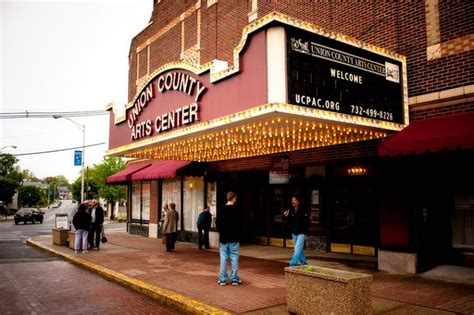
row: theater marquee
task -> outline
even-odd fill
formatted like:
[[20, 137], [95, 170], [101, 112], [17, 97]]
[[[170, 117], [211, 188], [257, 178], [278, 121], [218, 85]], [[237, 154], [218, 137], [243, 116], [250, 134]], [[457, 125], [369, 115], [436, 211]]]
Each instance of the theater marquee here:
[[404, 108], [402, 74], [402, 63], [398, 60], [394, 59], [323, 36], [299, 29], [288, 27], [287, 31], [288, 67], [288, 93], [289, 103], [297, 105], [384, 121], [404, 124]]

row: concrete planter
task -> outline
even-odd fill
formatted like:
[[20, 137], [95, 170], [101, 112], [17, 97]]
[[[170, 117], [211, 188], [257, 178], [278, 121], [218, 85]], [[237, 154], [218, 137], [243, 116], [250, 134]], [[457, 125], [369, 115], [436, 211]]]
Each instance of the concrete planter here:
[[289, 267], [285, 268], [285, 277], [287, 292], [287, 301], [288, 311], [293, 313], [302, 314], [372, 314], [371, 293], [370, 289], [372, 280], [372, 275], [349, 272], [326, 268], [311, 266], [300, 266], [298, 267]]
[[68, 234], [69, 230], [63, 229], [53, 229], [52, 233], [53, 237], [53, 244], [64, 246], [66, 245], [66, 241], [68, 238]]
[[75, 248], [75, 232], [73, 231], [69, 231], [68, 235], [69, 247], [69, 248], [74, 250]]

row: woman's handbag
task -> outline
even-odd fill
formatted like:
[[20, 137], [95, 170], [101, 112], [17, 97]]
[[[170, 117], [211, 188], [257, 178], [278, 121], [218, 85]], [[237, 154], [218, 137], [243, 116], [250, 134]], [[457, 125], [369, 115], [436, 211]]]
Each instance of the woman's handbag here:
[[167, 240], [167, 235], [166, 234], [162, 234], [162, 244], [166, 244]]
[[106, 237], [103, 227], [102, 226], [101, 241], [102, 243], [106, 243], [108, 240]]

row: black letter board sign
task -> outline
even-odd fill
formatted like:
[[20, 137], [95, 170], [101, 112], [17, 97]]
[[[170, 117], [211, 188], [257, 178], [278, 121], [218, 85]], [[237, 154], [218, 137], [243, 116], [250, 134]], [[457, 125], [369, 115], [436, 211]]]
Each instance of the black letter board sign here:
[[288, 26], [287, 30], [288, 54], [288, 100], [290, 104], [363, 117], [371, 119], [403, 124], [404, 118], [402, 62], [385, 56], [332, 39], [306, 31], [294, 28]]

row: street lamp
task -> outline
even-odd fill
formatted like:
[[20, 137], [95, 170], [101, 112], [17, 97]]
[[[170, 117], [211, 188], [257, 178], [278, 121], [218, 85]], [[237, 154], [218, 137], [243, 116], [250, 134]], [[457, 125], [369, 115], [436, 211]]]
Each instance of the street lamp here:
[[18, 147], [14, 145], [6, 145], [8, 146], [4, 146], [0, 148], [0, 151], [2, 151], [2, 150], [10, 147], [14, 149], [15, 149]]
[[68, 117], [66, 117], [59, 115], [53, 115], [52, 117], [55, 119], [64, 118], [68, 120], [73, 123], [76, 127], [82, 131], [83, 135], [82, 157], [82, 161], [81, 180], [81, 203], [85, 202], [84, 201], [84, 170], [85, 150], [85, 125], [83, 125], [73, 120]]

